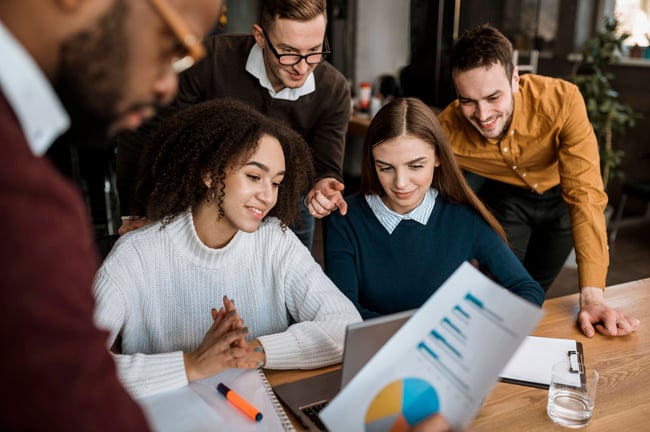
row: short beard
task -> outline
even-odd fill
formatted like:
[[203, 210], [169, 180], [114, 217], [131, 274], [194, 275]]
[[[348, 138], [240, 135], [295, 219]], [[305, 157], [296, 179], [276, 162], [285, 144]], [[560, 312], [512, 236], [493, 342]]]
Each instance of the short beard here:
[[60, 51], [61, 59], [54, 83], [54, 87], [71, 119], [71, 129], [59, 139], [73, 145], [97, 147], [102, 148], [106, 146], [108, 129], [115, 117], [115, 110], [124, 93], [128, 56], [128, 45], [124, 27], [128, 8], [125, 0], [116, 0], [115, 4], [97, 23], [96, 27], [77, 34], [63, 42]]
[[511, 105], [512, 106], [512, 110], [509, 116], [504, 123], [504, 127], [501, 133], [498, 138], [500, 140], [507, 134], [509, 129], [510, 129], [512, 121], [514, 114], [514, 103], [515, 103], [514, 99], [514, 95], [513, 93]]

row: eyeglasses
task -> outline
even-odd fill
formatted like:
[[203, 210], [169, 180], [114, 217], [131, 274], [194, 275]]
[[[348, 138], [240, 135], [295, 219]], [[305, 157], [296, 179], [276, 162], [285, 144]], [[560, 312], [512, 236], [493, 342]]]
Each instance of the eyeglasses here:
[[159, 14], [161, 18], [172, 31], [186, 54], [172, 59], [171, 65], [174, 72], [180, 73], [192, 66], [206, 56], [206, 52], [204, 47], [201, 42], [200, 38], [190, 31], [186, 23], [167, 1], [163, 0], [149, 0], [150, 6]]
[[262, 32], [266, 41], [267, 41], [271, 51], [281, 65], [292, 66], [299, 63], [304, 59], [308, 65], [316, 65], [321, 63], [326, 59], [328, 54], [330, 54], [330, 49], [326, 35], [323, 42], [323, 51], [321, 52], [311, 53], [306, 55], [292, 54], [279, 54], [269, 39], [264, 29], [262, 27]]

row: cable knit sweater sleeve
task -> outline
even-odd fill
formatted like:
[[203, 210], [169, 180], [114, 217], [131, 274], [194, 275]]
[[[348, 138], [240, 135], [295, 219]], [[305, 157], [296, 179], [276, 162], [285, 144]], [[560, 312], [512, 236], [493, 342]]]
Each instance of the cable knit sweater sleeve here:
[[[120, 334], [128, 325], [133, 307], [139, 303], [137, 298], [130, 294], [138, 291], [133, 289], [146, 272], [138, 272], [132, 263], [137, 263], [137, 258], [128, 247], [123, 247], [120, 253], [116, 254], [100, 268], [96, 276], [94, 286], [94, 293], [96, 300], [95, 321], [98, 327], [106, 329], [110, 334], [107, 344], [110, 349]], [[182, 350], [163, 353], [152, 354], [136, 353], [131, 355], [119, 354], [114, 354], [118, 375], [125, 388], [135, 397], [143, 397], [160, 392], [179, 388], [188, 384], [184, 363]], [[130, 266], [120, 265], [125, 262], [131, 262]]]
[[251, 332], [249, 337], [259, 339], [266, 350], [266, 367], [279, 369], [316, 368], [341, 361], [346, 325], [361, 320], [354, 306], [330, 281], [308, 251], [290, 230], [283, 231], [276, 219], [264, 224], [254, 233], [238, 232], [227, 246], [219, 249], [208, 248], [200, 242], [193, 227], [191, 213], [179, 217], [161, 230], [157, 223], [123, 236], [115, 245], [96, 276], [94, 289], [97, 305], [95, 318], [97, 325], [110, 331], [108, 347], [118, 342], [123, 354], [115, 355], [119, 375], [125, 387], [137, 398], [187, 385], [182, 352], [192, 352], [201, 342], [212, 321], [209, 309], [220, 306], [224, 294], [232, 299]]
[[305, 369], [321, 367], [340, 362], [342, 358], [345, 330], [348, 324], [361, 321], [361, 317], [352, 303], [334, 285], [308, 251], [291, 232], [280, 232], [277, 228], [273, 233], [276, 253], [273, 255], [278, 274], [281, 278], [280, 283], [282, 292], [285, 297], [285, 306], [295, 323], [289, 326], [285, 332], [259, 337], [267, 356], [266, 369], [289, 369], [296, 368]]

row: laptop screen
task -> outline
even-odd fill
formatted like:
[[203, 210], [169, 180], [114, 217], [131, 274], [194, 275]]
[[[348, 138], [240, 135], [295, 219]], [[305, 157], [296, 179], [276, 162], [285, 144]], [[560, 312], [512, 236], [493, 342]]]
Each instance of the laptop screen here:
[[411, 316], [416, 310], [412, 310], [403, 312], [365, 320], [365, 321], [349, 325], [346, 330], [342, 368], [300, 380], [274, 386], [273, 390], [278, 397], [303, 424], [308, 430], [325, 430], [324, 426], [318, 417], [319, 410], [325, 406], [365, 365], [375, 354]]
[[341, 388], [343, 388], [374, 355], [401, 327], [413, 314], [416, 310], [411, 310], [369, 319], [358, 323], [351, 324], [347, 327], [342, 367], [342, 371]]

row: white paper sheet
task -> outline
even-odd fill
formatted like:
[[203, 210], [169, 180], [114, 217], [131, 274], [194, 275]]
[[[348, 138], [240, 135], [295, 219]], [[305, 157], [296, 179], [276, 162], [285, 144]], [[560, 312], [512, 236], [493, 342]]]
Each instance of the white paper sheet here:
[[[516, 381], [524, 385], [542, 386], [548, 388], [551, 376], [551, 370], [554, 364], [561, 361], [568, 361], [568, 352], [581, 352], [580, 357], [582, 357], [582, 349], [580, 345], [576, 340], [544, 337], [527, 336], [512, 357], [504, 369], [500, 374], [500, 378], [512, 381]], [[579, 385], [579, 376], [576, 376], [574, 381], [575, 385]]]
[[331, 431], [405, 431], [417, 421], [435, 412], [443, 413], [454, 430], [464, 427], [471, 421], [483, 400], [497, 380], [498, 375], [526, 335], [532, 331], [542, 314], [541, 309], [509, 292], [490, 280], [468, 263], [464, 263], [383, 347], [324, 410], [320, 416]]

